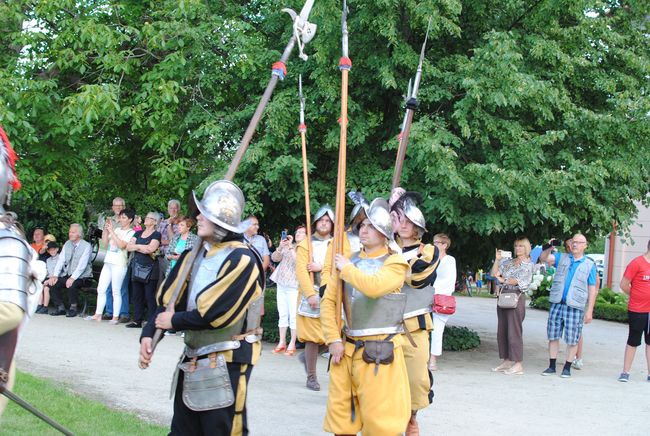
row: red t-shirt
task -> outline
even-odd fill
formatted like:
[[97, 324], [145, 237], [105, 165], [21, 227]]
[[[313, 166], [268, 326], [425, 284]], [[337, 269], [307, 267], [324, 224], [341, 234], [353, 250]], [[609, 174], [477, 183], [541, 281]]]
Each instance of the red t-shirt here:
[[633, 260], [627, 267], [623, 276], [631, 281], [630, 297], [628, 307], [629, 311], [641, 313], [650, 313], [650, 264], [642, 254]]

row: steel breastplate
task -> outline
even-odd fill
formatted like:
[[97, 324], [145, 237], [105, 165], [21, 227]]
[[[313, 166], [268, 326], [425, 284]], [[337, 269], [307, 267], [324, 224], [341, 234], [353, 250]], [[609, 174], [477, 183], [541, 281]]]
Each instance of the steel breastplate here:
[[[240, 341], [233, 338], [241, 334], [246, 318], [244, 315], [240, 320], [229, 326], [223, 329], [205, 330], [191, 330], [185, 331], [185, 354], [190, 357], [195, 357], [215, 352], [230, 350], [236, 349], [240, 347]], [[192, 310], [196, 308], [196, 299], [201, 291], [216, 280], [219, 271], [228, 256], [235, 249], [232, 247], [227, 247], [210, 257], [203, 257], [200, 262], [193, 266], [192, 274], [189, 285], [189, 289], [187, 310]]]
[[430, 313], [432, 312], [432, 308], [435, 290], [432, 284], [425, 287], [418, 289], [413, 288], [406, 284], [402, 288], [401, 292], [407, 296], [406, 306], [404, 312], [404, 319], [406, 319], [423, 314]]
[[[384, 334], [399, 333], [403, 332], [403, 316], [407, 297], [403, 294], [397, 293], [391, 293], [379, 298], [370, 298], [346, 282], [343, 289], [343, 299], [345, 326], [344, 331], [347, 336], [357, 337]], [[383, 265], [388, 255], [377, 258], [361, 258], [357, 255], [350, 260], [361, 271], [367, 274], [376, 273]]]
[[234, 249], [233, 247], [226, 247], [210, 257], [204, 257], [197, 263], [193, 267], [189, 285], [189, 291], [187, 309], [192, 310], [196, 308], [196, 299], [201, 291], [207, 287], [211, 283], [215, 281], [221, 268], [227, 257], [231, 254]]
[[[312, 238], [312, 245], [313, 253], [312, 255], [313, 261], [324, 265], [329, 239], [323, 240], [313, 237]], [[311, 318], [320, 318], [320, 306], [314, 309], [312, 309], [304, 295], [302, 295], [297, 310], [298, 315], [299, 315]], [[321, 272], [314, 272], [314, 287], [316, 292], [319, 293], [319, 291], [321, 280]]]
[[29, 245], [21, 236], [11, 229], [12, 228], [0, 227], [0, 301], [16, 304], [26, 312], [28, 311], [28, 290], [32, 281], [30, 263], [32, 257]]

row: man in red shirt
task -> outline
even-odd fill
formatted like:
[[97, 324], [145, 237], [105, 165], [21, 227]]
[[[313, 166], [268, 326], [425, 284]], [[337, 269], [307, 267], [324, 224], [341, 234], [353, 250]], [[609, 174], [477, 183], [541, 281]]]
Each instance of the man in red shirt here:
[[618, 380], [622, 382], [629, 382], [629, 372], [638, 346], [641, 345], [641, 336], [645, 335], [646, 351], [646, 357], [648, 368], [648, 374], [647, 381], [650, 381], [650, 242], [649, 240], [646, 253], [635, 258], [627, 267], [620, 284], [621, 289], [630, 296], [628, 306], [629, 333], [624, 358], [624, 365], [623, 370]]

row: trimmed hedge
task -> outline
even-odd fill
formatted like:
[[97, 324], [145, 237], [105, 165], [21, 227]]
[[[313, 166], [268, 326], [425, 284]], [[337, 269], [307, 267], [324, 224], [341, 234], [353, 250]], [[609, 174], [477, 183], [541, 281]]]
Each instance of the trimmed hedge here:
[[[599, 319], [624, 323], [627, 323], [628, 319], [628, 314], [627, 307], [619, 304], [614, 304], [602, 302], [597, 300], [593, 315], [595, 319]], [[532, 308], [549, 311], [551, 304], [548, 297], [540, 297], [530, 304]]]
[[[465, 327], [447, 326], [443, 338], [443, 350], [448, 351], [462, 351], [478, 347], [480, 344], [480, 338], [476, 332]], [[279, 341], [278, 316], [276, 301], [276, 288], [267, 288], [265, 294], [265, 302], [264, 300], [265, 313], [262, 320], [263, 334], [263, 340], [271, 343], [275, 343]]]

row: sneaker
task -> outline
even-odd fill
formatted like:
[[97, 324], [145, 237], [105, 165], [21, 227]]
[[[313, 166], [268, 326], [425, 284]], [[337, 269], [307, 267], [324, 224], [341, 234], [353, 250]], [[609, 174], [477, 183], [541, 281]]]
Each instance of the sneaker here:
[[308, 376], [306, 383], [306, 387], [311, 390], [316, 391], [320, 391], [320, 386], [317, 380], [316, 376]]
[[76, 317], [78, 314], [77, 310], [72, 308], [68, 310], [66, 314], [66, 317], [71, 318]]
[[48, 312], [48, 307], [44, 306], [43, 305], [40, 309], [36, 310], [36, 312], [34, 313], [41, 314], [47, 314]]
[[549, 367], [541, 373], [542, 376], [546, 376], [555, 375], [556, 373], [556, 369], [554, 368]]
[[581, 358], [579, 359], [577, 358], [573, 360], [572, 364], [572, 368], [579, 370], [581, 370], [583, 367], [583, 362]]
[[64, 309], [56, 309], [49, 314], [52, 316], [59, 316], [66, 315], [66, 310]]
[[571, 374], [570, 369], [563, 369], [563, 370], [560, 376], [562, 378], [570, 378], [571, 376]]
[[176, 331], [174, 330], [166, 330], [164, 333], [165, 336], [174, 336], [176, 335]]
[[131, 321], [129, 317], [127, 316], [121, 316], [118, 318], [118, 322], [121, 324], [125, 324], [130, 322]]
[[105, 321], [110, 321], [112, 318], [112, 314], [103, 314], [101, 319]]
[[129, 328], [140, 328], [142, 327], [142, 323], [140, 322], [136, 322], [134, 321], [129, 323], [124, 327]]
[[[619, 382], [625, 382], [625, 383], [629, 382], [629, 377], [630, 377], [629, 373], [622, 372], [619, 376], [618, 379]], [[650, 380], [650, 375], [649, 378]]]

